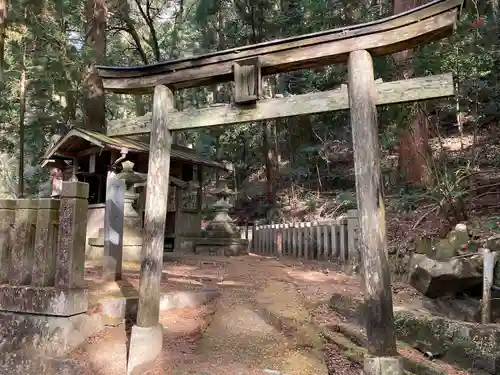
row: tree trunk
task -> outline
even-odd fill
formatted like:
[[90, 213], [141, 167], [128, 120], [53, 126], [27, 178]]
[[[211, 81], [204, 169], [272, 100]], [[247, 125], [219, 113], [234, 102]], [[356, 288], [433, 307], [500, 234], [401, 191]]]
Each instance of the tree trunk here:
[[268, 201], [270, 205], [274, 206], [276, 202], [276, 195], [275, 191], [276, 187], [276, 173], [277, 159], [275, 143], [275, 138], [274, 136], [276, 131], [275, 126], [275, 121], [266, 121], [263, 126], [263, 145], [265, 158], [266, 170], [267, 189]]
[[105, 56], [106, 46], [106, 39], [107, 7], [106, 0], [87, 0], [86, 7], [87, 39], [92, 51], [91, 55], [87, 62], [86, 72], [83, 84], [83, 109], [85, 125], [88, 129], [93, 129], [99, 131], [105, 131], [105, 94], [102, 81], [97, 72], [96, 65], [103, 62]]
[[26, 51], [23, 51], [21, 65], [21, 75], [19, 85], [20, 108], [19, 113], [19, 154], [18, 177], [18, 188], [17, 197], [21, 199], [24, 195], [24, 153], [25, 131], [25, 124], [26, 102], [26, 89], [27, 85], [26, 70], [25, 61]]
[[[426, 116], [419, 105], [415, 103], [408, 127], [401, 134], [399, 142], [398, 170], [401, 181], [411, 184], [420, 185], [430, 184], [431, 178], [428, 162], [430, 155], [430, 148], [428, 142], [428, 129]], [[412, 49], [395, 53], [393, 57], [397, 67], [399, 79], [410, 79], [413, 75], [412, 61], [413, 57], [413, 51]], [[414, 8], [419, 6], [424, 2], [421, 0], [394, 0], [393, 5], [393, 13], [397, 14]]]
[[6, 32], [6, 28], [8, 13], [8, 0], [0, 0], [0, 83], [4, 82], [5, 58], [5, 46]]

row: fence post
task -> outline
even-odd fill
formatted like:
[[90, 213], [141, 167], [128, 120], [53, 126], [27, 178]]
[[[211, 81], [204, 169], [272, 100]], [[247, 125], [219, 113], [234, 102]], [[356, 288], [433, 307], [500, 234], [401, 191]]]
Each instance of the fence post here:
[[256, 233], [256, 229], [255, 222], [253, 222], [252, 225], [251, 233], [252, 233], [251, 239], [249, 242], [249, 252], [255, 253], [255, 247]]
[[326, 260], [330, 259], [330, 251], [329, 249], [331, 242], [329, 238], [330, 228], [331, 228], [329, 224], [328, 226], [328, 221], [322, 226], [323, 236], [323, 258]]
[[270, 225], [265, 225], [265, 249], [264, 253], [267, 255], [269, 254], [270, 250]]
[[260, 254], [264, 254], [265, 252], [265, 225], [261, 224], [259, 227], [260, 233], [261, 231], [260, 238]]
[[89, 184], [78, 182], [63, 182], [61, 200], [57, 255], [56, 260], [56, 267], [55, 286], [63, 288], [85, 288], [84, 275], [86, 227], [87, 220]]
[[283, 224], [278, 224], [277, 227], [276, 244], [277, 252], [277, 256], [280, 257], [283, 255]]
[[339, 258], [340, 256], [340, 224], [338, 219], [334, 219], [331, 225], [331, 247], [332, 249], [331, 254], [332, 258]]
[[359, 228], [358, 210], [348, 210], [347, 214], [348, 216], [347, 221], [348, 243], [348, 257], [354, 262], [359, 260], [360, 256], [357, 244], [357, 240]]
[[320, 224], [321, 223], [317, 221], [316, 224], [316, 251], [314, 252], [315, 256], [314, 258], [318, 260], [320, 260], [322, 258], [323, 244], [321, 236], [322, 236], [322, 228]]
[[344, 265], [347, 261], [348, 257], [348, 245], [349, 247], [348, 241], [347, 222], [347, 218], [343, 217], [340, 221], [340, 257]]
[[289, 256], [293, 255], [292, 239], [293, 231], [293, 223], [289, 223], [288, 225], [287, 234], [287, 256]]
[[283, 245], [283, 253], [284, 255], [288, 255], [288, 237], [289, 225], [290, 224], [286, 223], [284, 224], [283, 225], [283, 233], [282, 237]]
[[292, 256], [295, 258], [299, 257], [298, 256], [298, 224], [299, 223], [296, 222], [292, 223]]
[[301, 222], [299, 224], [298, 222], [297, 235], [297, 258], [301, 258], [303, 255], [303, 234], [304, 224], [305, 223]]
[[276, 228], [277, 224], [273, 224], [275, 223], [271, 224], [271, 231], [270, 229], [271, 237], [271, 255], [276, 255], [277, 253], [277, 248], [276, 237], [277, 233]]

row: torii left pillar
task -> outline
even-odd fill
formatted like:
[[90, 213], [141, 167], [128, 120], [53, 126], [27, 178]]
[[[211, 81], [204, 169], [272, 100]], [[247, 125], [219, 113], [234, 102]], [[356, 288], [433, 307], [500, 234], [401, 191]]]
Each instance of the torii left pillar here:
[[168, 127], [169, 114], [174, 110], [174, 96], [170, 89], [165, 86], [161, 85], [155, 87], [153, 103], [152, 125], [150, 136], [150, 148], [147, 181], [143, 247], [141, 257], [141, 268], [139, 288], [139, 300], [137, 320], [137, 324], [132, 327], [127, 370], [128, 375], [143, 373], [153, 362], [161, 352], [163, 341], [163, 328], [159, 321], [160, 293], [160, 284], [162, 273], [164, 245], [164, 237], [166, 221], [168, 195], [170, 159], [172, 139], [171, 133]]

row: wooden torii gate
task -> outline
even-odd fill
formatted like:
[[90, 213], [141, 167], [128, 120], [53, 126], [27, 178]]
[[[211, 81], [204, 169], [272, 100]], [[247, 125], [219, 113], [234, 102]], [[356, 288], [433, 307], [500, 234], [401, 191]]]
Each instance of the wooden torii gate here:
[[[151, 133], [145, 216], [145, 231], [139, 291], [139, 306], [137, 324], [132, 331], [129, 362], [129, 373], [137, 366], [153, 359], [161, 350], [161, 336], [158, 332], [159, 308], [163, 253], [163, 241], [169, 181], [169, 172], [172, 131], [218, 126], [332, 111], [349, 108], [353, 138], [357, 199], [361, 233], [360, 244], [364, 285], [366, 322], [369, 355], [365, 359], [365, 374], [402, 374], [402, 366], [397, 354], [394, 330], [391, 285], [388, 262], [385, 213], [381, 187], [376, 105], [406, 102], [452, 96], [454, 92], [452, 75], [448, 74], [375, 84], [372, 57], [391, 54], [445, 37], [453, 31], [463, 0], [436, 0], [413, 10], [369, 23], [274, 41], [153, 65], [134, 67], [98, 67], [105, 89], [117, 93], [141, 93], [154, 91], [153, 113], [131, 121], [114, 121], [108, 125], [108, 135], [126, 135]], [[307, 68], [311, 68], [348, 61], [348, 88], [277, 99], [261, 100], [261, 76]], [[235, 82], [235, 103], [181, 112], [175, 110], [172, 90], [224, 82]], [[140, 343], [145, 335], [148, 341]]]

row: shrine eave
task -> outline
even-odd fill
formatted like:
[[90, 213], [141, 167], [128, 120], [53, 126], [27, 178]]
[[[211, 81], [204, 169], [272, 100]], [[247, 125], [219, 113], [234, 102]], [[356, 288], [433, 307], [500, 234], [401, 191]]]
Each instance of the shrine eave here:
[[[106, 150], [111, 151], [149, 154], [149, 144], [124, 136], [110, 137], [96, 131], [73, 127], [51, 147], [45, 153], [42, 158], [42, 165], [46, 165], [49, 160], [54, 159], [69, 159], [82, 157], [101, 152]], [[178, 145], [172, 144], [171, 158], [175, 160], [179, 160], [193, 164], [224, 170], [228, 170], [228, 166], [224, 163], [218, 162], [197, 154], [192, 149]]]

